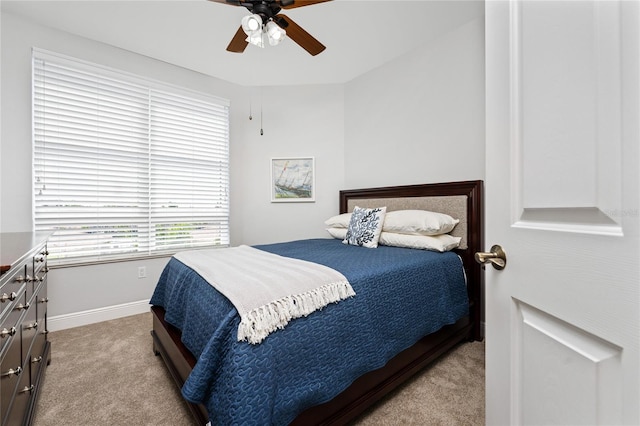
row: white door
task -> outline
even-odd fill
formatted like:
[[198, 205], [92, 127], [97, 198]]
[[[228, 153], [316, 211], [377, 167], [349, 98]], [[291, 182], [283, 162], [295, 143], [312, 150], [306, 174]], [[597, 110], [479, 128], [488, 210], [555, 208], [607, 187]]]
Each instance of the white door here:
[[640, 131], [639, 38], [640, 9], [638, 1], [486, 1], [486, 195], [486, 250], [494, 244], [502, 245], [507, 257], [506, 269], [499, 271], [486, 265], [486, 420], [489, 425], [517, 425], [640, 424], [640, 313], [639, 187]]

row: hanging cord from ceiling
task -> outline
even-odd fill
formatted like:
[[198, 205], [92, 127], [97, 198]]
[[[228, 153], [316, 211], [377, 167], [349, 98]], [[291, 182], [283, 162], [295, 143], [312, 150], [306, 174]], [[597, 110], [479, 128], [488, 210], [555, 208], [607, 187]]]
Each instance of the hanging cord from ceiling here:
[[[263, 88], [261, 85], [260, 90], [260, 135], [264, 135], [263, 124]], [[253, 120], [252, 108], [253, 100], [252, 96], [250, 96], [249, 103], [249, 117], [248, 117], [250, 121]]]
[[[263, 124], [263, 86], [260, 86], [260, 136], [264, 135]], [[249, 98], [249, 121], [253, 120], [252, 108], [253, 100], [253, 95], [252, 97], [250, 93]], [[260, 65], [262, 65], [263, 59], [262, 52], [259, 56]]]
[[[261, 137], [264, 133], [263, 128], [263, 87], [261, 84], [260, 89], [260, 133]], [[264, 49], [261, 49], [260, 54], [259, 52], [260, 69], [265, 69], [263, 68], [264, 64]], [[264, 43], [264, 36], [265, 36], [264, 32], [262, 33], [263, 41]]]

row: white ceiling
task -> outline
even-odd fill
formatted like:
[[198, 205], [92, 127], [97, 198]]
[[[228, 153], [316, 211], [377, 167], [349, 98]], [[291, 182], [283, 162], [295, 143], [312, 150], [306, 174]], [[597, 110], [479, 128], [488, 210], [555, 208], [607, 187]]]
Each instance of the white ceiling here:
[[2, 0], [2, 13], [12, 13], [36, 22], [229, 81], [248, 86], [344, 83], [403, 54], [412, 50], [471, 20], [484, 14], [484, 1], [436, 0], [389, 1], [385, 0], [337, 0], [284, 11], [292, 19], [325, 45], [327, 49], [314, 58], [290, 39], [277, 46], [263, 49], [251, 45], [241, 54], [226, 52], [226, 47], [238, 28], [242, 17], [249, 12], [245, 8], [202, 0], [111, 0], [107, 1], [93, 0]]

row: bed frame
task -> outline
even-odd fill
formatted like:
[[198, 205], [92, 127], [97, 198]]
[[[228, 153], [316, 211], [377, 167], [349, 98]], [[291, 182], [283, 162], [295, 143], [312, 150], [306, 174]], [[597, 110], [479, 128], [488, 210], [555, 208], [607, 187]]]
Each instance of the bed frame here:
[[[462, 221], [455, 229], [464, 238], [460, 248], [456, 250], [463, 260], [467, 278], [470, 303], [470, 314], [457, 322], [423, 338], [411, 347], [399, 353], [383, 367], [365, 374], [353, 382], [351, 386], [330, 401], [306, 410], [294, 420], [293, 425], [342, 425], [347, 423], [412, 376], [461, 342], [471, 340], [482, 340], [481, 320], [482, 310], [482, 290], [484, 286], [483, 268], [474, 259], [474, 254], [484, 248], [483, 181], [457, 182], [388, 187], [340, 191], [340, 213], [351, 211], [355, 205], [363, 207], [389, 205], [396, 206], [387, 209], [394, 210], [402, 208], [420, 208], [454, 215]], [[179, 330], [164, 321], [164, 310], [154, 305], [151, 309], [153, 316], [153, 351], [162, 357], [176, 383], [181, 387], [197, 361], [181, 342]], [[208, 423], [207, 409], [202, 405], [187, 403], [199, 426]]]

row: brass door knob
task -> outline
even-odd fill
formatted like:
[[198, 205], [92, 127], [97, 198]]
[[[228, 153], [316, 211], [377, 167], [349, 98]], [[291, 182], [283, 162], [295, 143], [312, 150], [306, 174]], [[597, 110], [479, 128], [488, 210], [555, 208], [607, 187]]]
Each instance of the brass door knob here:
[[492, 245], [490, 252], [475, 252], [475, 258], [477, 262], [483, 265], [487, 263], [491, 263], [495, 269], [500, 270], [504, 269], [506, 265], [506, 254], [500, 245]]

